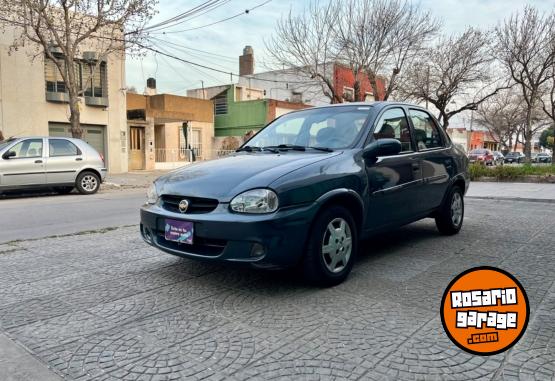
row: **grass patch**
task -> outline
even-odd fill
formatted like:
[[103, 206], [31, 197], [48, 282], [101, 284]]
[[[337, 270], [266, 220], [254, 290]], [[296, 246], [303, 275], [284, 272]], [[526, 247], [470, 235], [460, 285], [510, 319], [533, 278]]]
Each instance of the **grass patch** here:
[[490, 167], [483, 165], [474, 163], [469, 166], [469, 171], [471, 180], [475, 180], [481, 177], [492, 177], [498, 180], [510, 180], [528, 176], [539, 176], [544, 177], [555, 176], [555, 165], [535, 165], [525, 164], [521, 166], [509, 165]]

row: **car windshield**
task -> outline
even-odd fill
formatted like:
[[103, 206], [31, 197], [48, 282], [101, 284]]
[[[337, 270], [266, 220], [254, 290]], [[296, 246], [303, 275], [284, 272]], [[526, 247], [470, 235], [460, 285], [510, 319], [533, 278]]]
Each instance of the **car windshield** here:
[[246, 143], [244, 147], [255, 147], [259, 148], [270, 147], [284, 148], [288, 146], [293, 147], [313, 147], [335, 149], [340, 149], [350, 147], [360, 134], [370, 113], [371, 106], [340, 106], [324, 108], [309, 109], [285, 115], [277, 119], [262, 130]]
[[486, 154], [487, 151], [484, 149], [475, 149], [470, 152], [470, 154], [478, 154], [483, 155], [481, 154]]
[[3, 140], [5, 141], [0, 141], [0, 151], [2, 150], [6, 147], [15, 140]]

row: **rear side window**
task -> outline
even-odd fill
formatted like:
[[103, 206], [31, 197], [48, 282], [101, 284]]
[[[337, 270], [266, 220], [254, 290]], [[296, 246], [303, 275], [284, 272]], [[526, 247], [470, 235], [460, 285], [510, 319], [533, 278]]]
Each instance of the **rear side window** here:
[[443, 147], [443, 144], [439, 128], [429, 114], [423, 111], [411, 109], [410, 111], [410, 115], [414, 128], [415, 138], [418, 149], [421, 150]]
[[391, 138], [399, 140], [402, 146], [402, 151], [413, 151], [410, 131], [405, 113], [402, 108], [391, 108], [393, 109], [386, 110], [380, 118], [377, 124], [373, 134], [374, 139], [377, 140], [387, 138]]
[[76, 156], [80, 154], [80, 151], [77, 146], [68, 140], [64, 139], [49, 139], [49, 157], [70, 156]]

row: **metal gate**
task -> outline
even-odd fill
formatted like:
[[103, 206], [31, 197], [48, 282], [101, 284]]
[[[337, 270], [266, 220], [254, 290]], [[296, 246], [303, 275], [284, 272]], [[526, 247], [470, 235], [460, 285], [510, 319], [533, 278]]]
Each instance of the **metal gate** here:
[[[82, 139], [94, 148], [101, 154], [106, 158], [105, 146], [105, 135], [106, 127], [102, 126], [88, 125], [82, 124], [81, 127], [83, 131]], [[71, 130], [71, 125], [66, 123], [49, 122], [49, 136], [56, 137], [72, 137]]]

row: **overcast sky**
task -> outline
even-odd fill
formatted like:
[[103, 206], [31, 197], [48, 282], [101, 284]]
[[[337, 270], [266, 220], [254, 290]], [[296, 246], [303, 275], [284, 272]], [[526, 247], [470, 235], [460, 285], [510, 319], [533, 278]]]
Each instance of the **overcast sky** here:
[[[238, 73], [238, 57], [245, 45], [252, 45], [255, 55], [256, 71], [264, 71], [265, 53], [264, 39], [270, 37], [278, 17], [290, 10], [295, 13], [302, 11], [309, 1], [305, 0], [272, 0], [267, 4], [254, 10], [250, 13], [216, 25], [191, 31], [152, 35], [167, 42], [158, 44], [158, 48], [174, 55], [197, 63], [231, 72]], [[159, 55], [150, 53], [141, 58], [128, 58], [126, 67], [128, 87], [134, 86], [141, 93], [148, 77], [156, 77], [159, 92], [185, 94], [185, 89], [201, 87], [201, 79], [205, 86], [230, 83], [230, 76], [199, 68]], [[421, 6], [431, 10], [443, 23], [445, 33], [455, 33], [463, 30], [466, 26], [487, 27], [495, 25], [512, 13], [521, 10], [525, 5], [529, 4], [546, 11], [553, 9], [554, 2], [550, 0], [521, 1], [517, 0], [419, 0]], [[168, 30], [180, 30], [200, 27], [240, 13], [267, 0], [229, 0], [223, 6]], [[160, 0], [158, 5], [159, 13], [151, 23], [165, 20], [204, 2], [206, 0]], [[168, 42], [184, 46], [185, 48], [168, 45]]]

